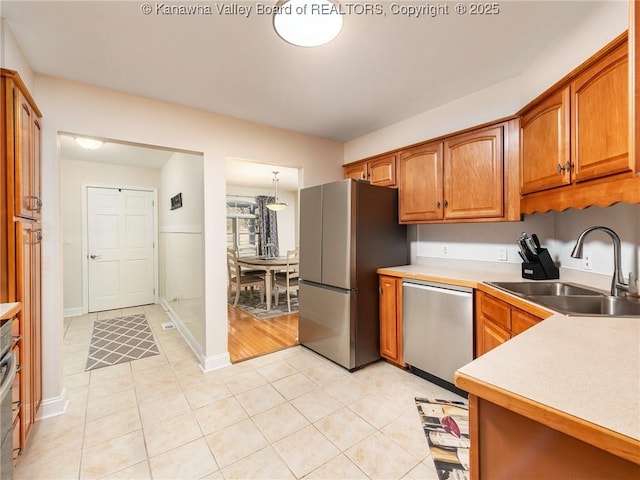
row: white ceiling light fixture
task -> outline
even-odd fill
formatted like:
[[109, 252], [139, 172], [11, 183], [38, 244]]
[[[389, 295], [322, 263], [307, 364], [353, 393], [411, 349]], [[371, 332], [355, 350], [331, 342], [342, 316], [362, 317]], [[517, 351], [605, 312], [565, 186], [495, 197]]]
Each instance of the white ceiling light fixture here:
[[266, 205], [267, 208], [273, 211], [279, 211], [284, 209], [288, 205], [284, 202], [278, 202], [278, 186], [279, 180], [277, 176], [279, 172], [277, 171], [273, 171], [274, 176], [273, 183], [275, 186], [275, 194], [274, 201], [267, 204]]
[[104, 142], [100, 140], [90, 138], [80, 137], [74, 137], [77, 144], [86, 149], [93, 150], [101, 148], [104, 144]]
[[280, 0], [277, 4], [273, 19], [274, 28], [279, 36], [284, 40], [296, 46], [311, 47], [323, 45], [334, 39], [342, 30], [343, 20], [339, 3], [334, 0]]

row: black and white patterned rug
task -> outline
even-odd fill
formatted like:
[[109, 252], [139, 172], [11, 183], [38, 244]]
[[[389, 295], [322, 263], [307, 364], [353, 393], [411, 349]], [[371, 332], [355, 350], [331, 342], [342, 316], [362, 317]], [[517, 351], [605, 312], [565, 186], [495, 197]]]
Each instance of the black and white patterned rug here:
[[137, 314], [128, 316], [96, 321], [94, 325], [89, 354], [85, 371], [110, 366], [159, 354], [152, 332], [144, 314]]
[[[288, 311], [286, 293], [281, 293], [279, 297], [279, 302], [277, 306], [272, 301], [270, 310], [266, 311], [266, 303], [260, 299], [260, 291], [254, 291], [252, 296], [248, 291], [241, 291], [238, 305], [235, 307], [242, 310], [252, 316], [258, 319], [265, 319], [290, 314], [298, 313], [298, 301], [297, 292], [291, 293], [291, 312]], [[228, 302], [233, 305], [235, 298], [235, 292], [231, 292]]]

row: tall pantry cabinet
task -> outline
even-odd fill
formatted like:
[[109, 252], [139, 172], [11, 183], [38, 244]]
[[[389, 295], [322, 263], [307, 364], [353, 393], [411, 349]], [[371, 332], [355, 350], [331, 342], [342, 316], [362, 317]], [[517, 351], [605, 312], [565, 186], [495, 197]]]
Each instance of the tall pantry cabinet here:
[[16, 71], [1, 69], [2, 119], [2, 143], [0, 148], [2, 195], [0, 202], [0, 255], [1, 276], [0, 281], [0, 302], [21, 302], [22, 308], [14, 328], [14, 352], [17, 357], [18, 369], [14, 386], [18, 391], [13, 393], [14, 401], [14, 460], [22, 452], [42, 399], [41, 358], [41, 247], [42, 235], [41, 216], [42, 204], [40, 187], [41, 149], [41, 113]]

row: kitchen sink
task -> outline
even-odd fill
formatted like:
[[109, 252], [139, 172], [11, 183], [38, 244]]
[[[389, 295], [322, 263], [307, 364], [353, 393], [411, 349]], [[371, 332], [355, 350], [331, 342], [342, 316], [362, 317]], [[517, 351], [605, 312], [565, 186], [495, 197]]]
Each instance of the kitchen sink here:
[[599, 290], [579, 285], [563, 282], [487, 282], [492, 286], [522, 297], [530, 301], [567, 315], [596, 316], [640, 316], [640, 299], [609, 296]]
[[542, 295], [532, 295], [527, 297], [528, 300], [551, 308], [562, 313], [569, 315], [600, 316], [640, 316], [640, 301], [628, 299], [628, 298], [599, 295], [567, 295], [563, 296], [559, 295], [554, 296]]
[[491, 285], [517, 295], [526, 297], [535, 296], [551, 296], [555, 297], [574, 296], [578, 296], [589, 295], [587, 296], [604, 295], [598, 290], [563, 282], [487, 282]]

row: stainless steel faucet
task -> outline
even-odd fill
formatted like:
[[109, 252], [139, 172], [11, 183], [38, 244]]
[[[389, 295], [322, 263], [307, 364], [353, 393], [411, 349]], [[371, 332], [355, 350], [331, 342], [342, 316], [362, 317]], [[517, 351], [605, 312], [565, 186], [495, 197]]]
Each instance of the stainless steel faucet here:
[[619, 236], [610, 228], [602, 226], [593, 226], [586, 229], [580, 234], [572, 251], [571, 257], [576, 258], [582, 258], [583, 254], [583, 245], [585, 237], [593, 231], [601, 231], [609, 235], [613, 242], [614, 254], [614, 270], [613, 274], [610, 294], [613, 296], [622, 296], [622, 292], [631, 293], [637, 293], [637, 288], [635, 284], [635, 280], [632, 273], [629, 274], [629, 283], [625, 283], [621, 266], [621, 242]]

